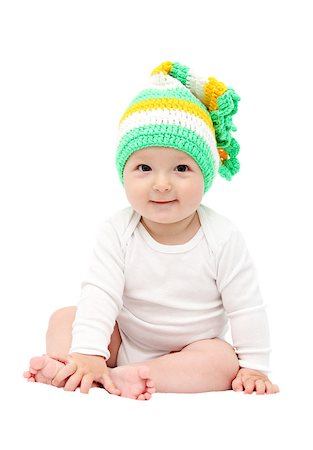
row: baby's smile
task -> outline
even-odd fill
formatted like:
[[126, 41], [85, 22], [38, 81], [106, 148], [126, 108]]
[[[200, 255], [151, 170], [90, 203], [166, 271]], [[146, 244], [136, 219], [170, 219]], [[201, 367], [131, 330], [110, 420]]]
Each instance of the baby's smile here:
[[177, 201], [175, 200], [170, 200], [168, 201], [151, 201], [152, 203], [160, 205], [169, 204], [171, 204]]

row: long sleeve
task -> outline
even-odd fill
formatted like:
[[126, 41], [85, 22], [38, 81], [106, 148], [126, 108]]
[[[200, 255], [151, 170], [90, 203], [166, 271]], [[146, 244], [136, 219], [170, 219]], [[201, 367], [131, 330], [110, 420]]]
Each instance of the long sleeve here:
[[221, 247], [217, 260], [217, 286], [221, 294], [224, 307], [230, 322], [231, 332], [234, 347], [239, 359], [239, 366], [254, 369], [267, 374], [270, 370], [269, 365], [270, 343], [269, 329], [267, 316], [260, 291], [257, 278], [257, 274], [243, 238], [240, 232], [235, 228], [230, 234], [229, 238]]
[[72, 343], [70, 352], [76, 352], [86, 354], [101, 355], [108, 359], [110, 355], [108, 348], [115, 323], [116, 318], [122, 306], [123, 301], [122, 297], [124, 288], [124, 258], [119, 238], [117, 232], [108, 220], [99, 230], [91, 261], [90, 267], [86, 277], [81, 286], [81, 295], [78, 303], [76, 316], [73, 324], [72, 335]]

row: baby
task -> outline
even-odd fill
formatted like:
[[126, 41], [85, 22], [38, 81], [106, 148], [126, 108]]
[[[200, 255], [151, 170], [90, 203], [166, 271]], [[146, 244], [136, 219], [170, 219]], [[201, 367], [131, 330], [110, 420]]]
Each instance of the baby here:
[[[51, 316], [47, 333], [46, 354], [30, 359], [30, 369], [23, 374], [27, 380], [48, 383], [72, 392], [79, 387], [82, 393], [88, 393], [92, 386], [103, 386], [109, 393], [139, 400], [149, 400], [154, 392], [191, 393], [228, 390], [271, 394], [280, 391], [268, 378], [270, 349], [268, 323], [253, 264], [241, 234], [231, 221], [201, 203], [202, 197], [209, 189], [217, 173], [229, 180], [239, 171], [238, 155], [239, 145], [230, 133], [236, 130], [231, 120], [237, 109], [239, 98], [235, 91], [213, 78], [202, 78], [180, 63], [164, 62], [152, 72], [148, 86], [131, 102], [120, 122], [116, 166], [130, 205], [105, 221], [99, 230], [88, 274], [82, 285], [80, 300], [77, 307], [62, 308]], [[230, 323], [233, 346], [224, 340]]]

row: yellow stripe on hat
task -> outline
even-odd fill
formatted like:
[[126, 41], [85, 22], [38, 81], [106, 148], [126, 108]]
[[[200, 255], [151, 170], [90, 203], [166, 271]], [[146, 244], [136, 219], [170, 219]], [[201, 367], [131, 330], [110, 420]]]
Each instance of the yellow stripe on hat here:
[[185, 111], [194, 115], [200, 118], [208, 125], [212, 132], [215, 137], [215, 130], [211, 119], [208, 112], [207, 114], [202, 108], [198, 106], [193, 102], [181, 99], [171, 98], [156, 98], [154, 99], [149, 99], [137, 102], [128, 109], [126, 111], [120, 120], [120, 124], [128, 117], [135, 112], [144, 111], [155, 109], [165, 109], [169, 110], [173, 109]]
[[169, 61], [165, 61], [167, 62], [164, 62], [155, 68], [151, 73], [151, 75], [160, 73], [161, 72], [165, 74], [165, 75], [169, 74], [169, 73], [173, 67], [173, 63]]
[[218, 97], [219, 97], [224, 94], [227, 90], [227, 86], [223, 83], [212, 77], [210, 77], [205, 83], [203, 88], [204, 92], [204, 98], [203, 102], [210, 112], [217, 110], [218, 110]]

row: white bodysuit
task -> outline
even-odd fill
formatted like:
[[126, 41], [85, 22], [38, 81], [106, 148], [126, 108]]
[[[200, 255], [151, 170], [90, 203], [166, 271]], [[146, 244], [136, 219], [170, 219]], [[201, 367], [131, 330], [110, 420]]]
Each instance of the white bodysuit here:
[[73, 327], [73, 338], [70, 352], [100, 355], [109, 358], [108, 344], [117, 320], [122, 339], [116, 364], [121, 365], [155, 358], [173, 351], [179, 351], [185, 346], [198, 340], [218, 337], [224, 339], [230, 322], [233, 345], [239, 359], [238, 365], [269, 373], [269, 334], [267, 317], [259, 288], [255, 269], [241, 234], [228, 219], [201, 204], [197, 210], [201, 227], [192, 239], [181, 245], [165, 245], [154, 240], [140, 221], [141, 216], [130, 207], [121, 210], [105, 222], [99, 231], [89, 271], [84, 281]]

